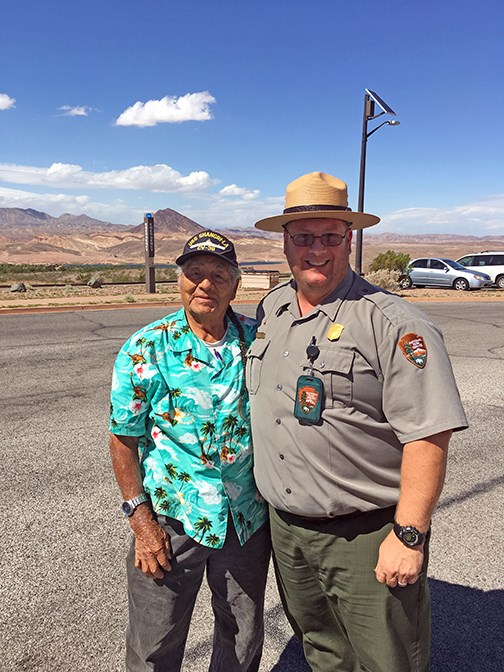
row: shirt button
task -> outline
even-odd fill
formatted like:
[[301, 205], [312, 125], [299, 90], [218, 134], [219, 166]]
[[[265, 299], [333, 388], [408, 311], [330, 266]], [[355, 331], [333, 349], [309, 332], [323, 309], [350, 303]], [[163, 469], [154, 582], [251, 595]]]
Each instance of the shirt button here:
[[278, 418], [275, 420], [276, 424], [280, 425], [281, 423], [281, 419]]
[[290, 354], [289, 353], [288, 351], [284, 351], [283, 354], [284, 357], [286, 357]]
[[276, 388], [278, 389], [276, 390], [282, 390], [283, 388], [282, 384], [277, 384]]
[[281, 460], [284, 460], [284, 454], [280, 454], [279, 457]]
[[287, 494], [291, 494], [292, 492], [290, 488], [286, 488], [286, 492]]
[[320, 368], [322, 369], [325, 368], [325, 362], [321, 362], [320, 364]]

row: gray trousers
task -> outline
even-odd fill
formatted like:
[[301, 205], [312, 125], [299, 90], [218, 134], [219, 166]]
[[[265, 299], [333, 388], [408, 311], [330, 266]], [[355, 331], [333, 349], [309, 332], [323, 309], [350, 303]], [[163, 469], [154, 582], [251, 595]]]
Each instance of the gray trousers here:
[[223, 549], [213, 549], [200, 545], [185, 533], [182, 522], [159, 515], [159, 522], [165, 529], [171, 540], [173, 557], [171, 561], [172, 569], [160, 580], [149, 579], [134, 566], [134, 539], [127, 558], [128, 597], [129, 601], [129, 624], [126, 636], [126, 672], [178, 672], [181, 667], [194, 604], [205, 572], [212, 597], [211, 602], [215, 621], [210, 672], [257, 672], [262, 652], [264, 633], [263, 613], [265, 588], [271, 547], [270, 542], [269, 525], [263, 526], [241, 547], [231, 520]]

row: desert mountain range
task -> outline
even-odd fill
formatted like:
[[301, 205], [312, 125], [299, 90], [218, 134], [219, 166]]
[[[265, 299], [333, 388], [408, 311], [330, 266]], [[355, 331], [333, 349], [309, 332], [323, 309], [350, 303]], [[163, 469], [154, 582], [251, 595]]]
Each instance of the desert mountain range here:
[[[57, 218], [32, 209], [0, 208], [0, 263], [82, 264], [121, 263], [144, 263], [144, 225], [128, 226], [105, 222], [82, 215], [63, 214]], [[364, 231], [363, 264], [364, 270], [372, 259], [382, 252], [392, 249], [398, 252], [406, 252], [413, 258], [420, 256], [441, 256], [456, 259], [466, 253], [489, 249], [504, 249], [504, 236], [471, 236], [435, 234], [404, 235], [392, 233], [374, 234]], [[204, 228], [194, 221], [169, 208], [153, 213], [155, 225], [155, 261], [159, 263], [173, 263], [188, 238]], [[261, 267], [285, 268], [281, 235], [262, 232], [254, 228], [242, 229], [221, 230], [235, 243], [240, 261], [251, 264], [261, 262]]]

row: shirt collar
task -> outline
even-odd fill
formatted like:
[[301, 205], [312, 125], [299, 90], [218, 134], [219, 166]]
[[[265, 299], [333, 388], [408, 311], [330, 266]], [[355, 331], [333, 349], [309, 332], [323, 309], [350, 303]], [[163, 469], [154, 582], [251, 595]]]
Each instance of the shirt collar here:
[[[176, 342], [172, 341], [172, 350], [176, 352], [184, 352], [190, 350], [194, 350], [199, 352], [204, 360], [208, 359], [206, 356], [208, 353], [209, 361], [213, 361], [213, 355], [205, 345], [192, 331], [187, 320], [184, 308], [182, 308], [172, 316], [172, 321], [178, 322], [181, 328], [187, 327], [188, 331]], [[234, 343], [238, 338], [238, 332], [236, 327], [227, 315], [225, 317], [227, 325], [226, 331], [221, 344], [227, 344]]]
[[[336, 287], [334, 291], [323, 300], [318, 306], [318, 310], [323, 313], [334, 322], [342, 300], [346, 297], [349, 292], [356, 277], [357, 277], [350, 267], [341, 283]], [[299, 312], [296, 295], [296, 284], [293, 278], [286, 287], [285, 298], [286, 300], [277, 307], [276, 314], [277, 317], [288, 309], [294, 317], [299, 317]]]

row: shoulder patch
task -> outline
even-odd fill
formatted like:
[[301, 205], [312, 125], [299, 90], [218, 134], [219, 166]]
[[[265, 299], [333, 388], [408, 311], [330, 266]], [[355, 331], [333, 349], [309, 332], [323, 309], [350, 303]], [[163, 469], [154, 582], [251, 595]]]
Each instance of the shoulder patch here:
[[398, 346], [407, 359], [410, 362], [419, 368], [424, 368], [427, 360], [427, 348], [422, 336], [414, 333], [407, 333], [398, 341]]

